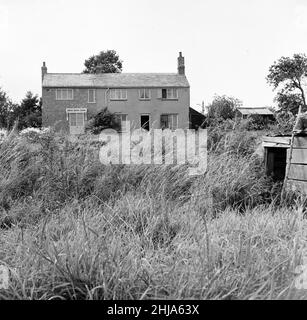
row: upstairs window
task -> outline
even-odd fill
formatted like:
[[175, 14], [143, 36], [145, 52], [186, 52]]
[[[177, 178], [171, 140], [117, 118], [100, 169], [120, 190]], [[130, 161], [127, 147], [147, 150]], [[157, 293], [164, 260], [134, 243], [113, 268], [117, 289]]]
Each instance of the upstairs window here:
[[139, 99], [142, 100], [150, 100], [151, 98], [151, 93], [150, 89], [149, 89], [143, 88], [145, 89], [140, 89], [139, 92]]
[[166, 89], [162, 89], [162, 99], [167, 99], [171, 100], [178, 99], [178, 90], [175, 88], [166, 88], [168, 89], [164, 88]]
[[125, 89], [111, 89], [110, 92], [110, 99], [113, 100], [127, 100], [127, 90]]
[[94, 89], [89, 89], [88, 92], [88, 103], [96, 103], [96, 90]]
[[73, 89], [56, 89], [56, 100], [73, 100]]

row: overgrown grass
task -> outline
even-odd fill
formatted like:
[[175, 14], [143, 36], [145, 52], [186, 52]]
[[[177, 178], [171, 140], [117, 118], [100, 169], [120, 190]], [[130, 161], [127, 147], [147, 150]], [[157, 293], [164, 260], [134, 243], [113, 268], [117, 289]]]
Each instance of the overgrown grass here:
[[[286, 206], [278, 206], [273, 184], [264, 174], [261, 160], [253, 152], [256, 141], [252, 134], [242, 139], [237, 135], [227, 135], [222, 132], [210, 149], [208, 171], [204, 176], [192, 177], [188, 175], [186, 166], [106, 166], [99, 163], [97, 146], [86, 139], [73, 142], [66, 137], [49, 132], [29, 138], [12, 132], [0, 145], [0, 255], [0, 263], [8, 266], [12, 272], [9, 290], [0, 290], [0, 299], [245, 299], [281, 299], [297, 297], [304, 298], [304, 294], [294, 289], [295, 271], [304, 257], [306, 225], [302, 201]], [[215, 138], [211, 132], [210, 139]]]

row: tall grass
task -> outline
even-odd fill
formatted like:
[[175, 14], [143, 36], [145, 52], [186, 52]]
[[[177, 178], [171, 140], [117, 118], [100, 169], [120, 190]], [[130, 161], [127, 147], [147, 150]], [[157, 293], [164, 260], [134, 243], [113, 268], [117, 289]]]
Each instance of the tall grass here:
[[0, 146], [0, 263], [8, 266], [12, 272], [9, 290], [0, 290], [0, 298], [5, 299], [244, 299], [282, 299], [296, 297], [305, 298], [294, 288], [295, 268], [303, 262], [306, 225], [303, 206], [299, 202], [287, 207], [273, 206], [274, 194], [271, 181], [264, 175], [261, 160], [252, 154], [251, 142], [255, 138], [247, 139], [245, 144], [235, 135], [229, 137], [223, 134], [219, 141], [223, 147], [210, 149], [208, 171], [204, 176], [190, 177], [185, 166], [114, 166], [101, 165], [98, 158], [98, 146], [87, 139], [74, 141], [50, 131], [30, 138], [12, 133], [4, 139]]

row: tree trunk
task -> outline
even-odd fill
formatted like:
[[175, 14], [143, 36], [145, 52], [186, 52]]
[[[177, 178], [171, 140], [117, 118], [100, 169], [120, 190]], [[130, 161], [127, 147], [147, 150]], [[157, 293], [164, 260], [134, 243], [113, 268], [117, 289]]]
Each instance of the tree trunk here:
[[[302, 96], [303, 103], [304, 107], [304, 111], [306, 111], [306, 100], [304, 91], [301, 85], [300, 84], [299, 88], [301, 92]], [[300, 106], [299, 109], [298, 114], [302, 113], [302, 106]]]

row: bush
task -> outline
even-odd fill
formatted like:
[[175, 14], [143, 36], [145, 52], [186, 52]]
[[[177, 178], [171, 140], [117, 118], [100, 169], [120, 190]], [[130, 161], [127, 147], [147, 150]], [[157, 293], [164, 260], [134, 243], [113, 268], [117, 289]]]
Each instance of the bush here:
[[88, 121], [87, 130], [88, 131], [93, 134], [98, 134], [102, 132], [103, 130], [108, 129], [113, 129], [118, 131], [122, 128], [121, 127], [120, 121], [117, 115], [112, 113], [106, 108], [105, 108]]
[[42, 129], [30, 127], [29, 128], [23, 129], [19, 134], [20, 136], [26, 138], [28, 141], [33, 143], [38, 142], [40, 141], [41, 137], [49, 133], [50, 133], [50, 128], [40, 128]]
[[291, 135], [296, 122], [296, 118], [293, 114], [292, 112], [286, 111], [281, 111], [276, 113], [276, 124], [273, 128], [272, 126], [272, 131], [276, 134], [280, 134], [284, 135], [289, 134]]

